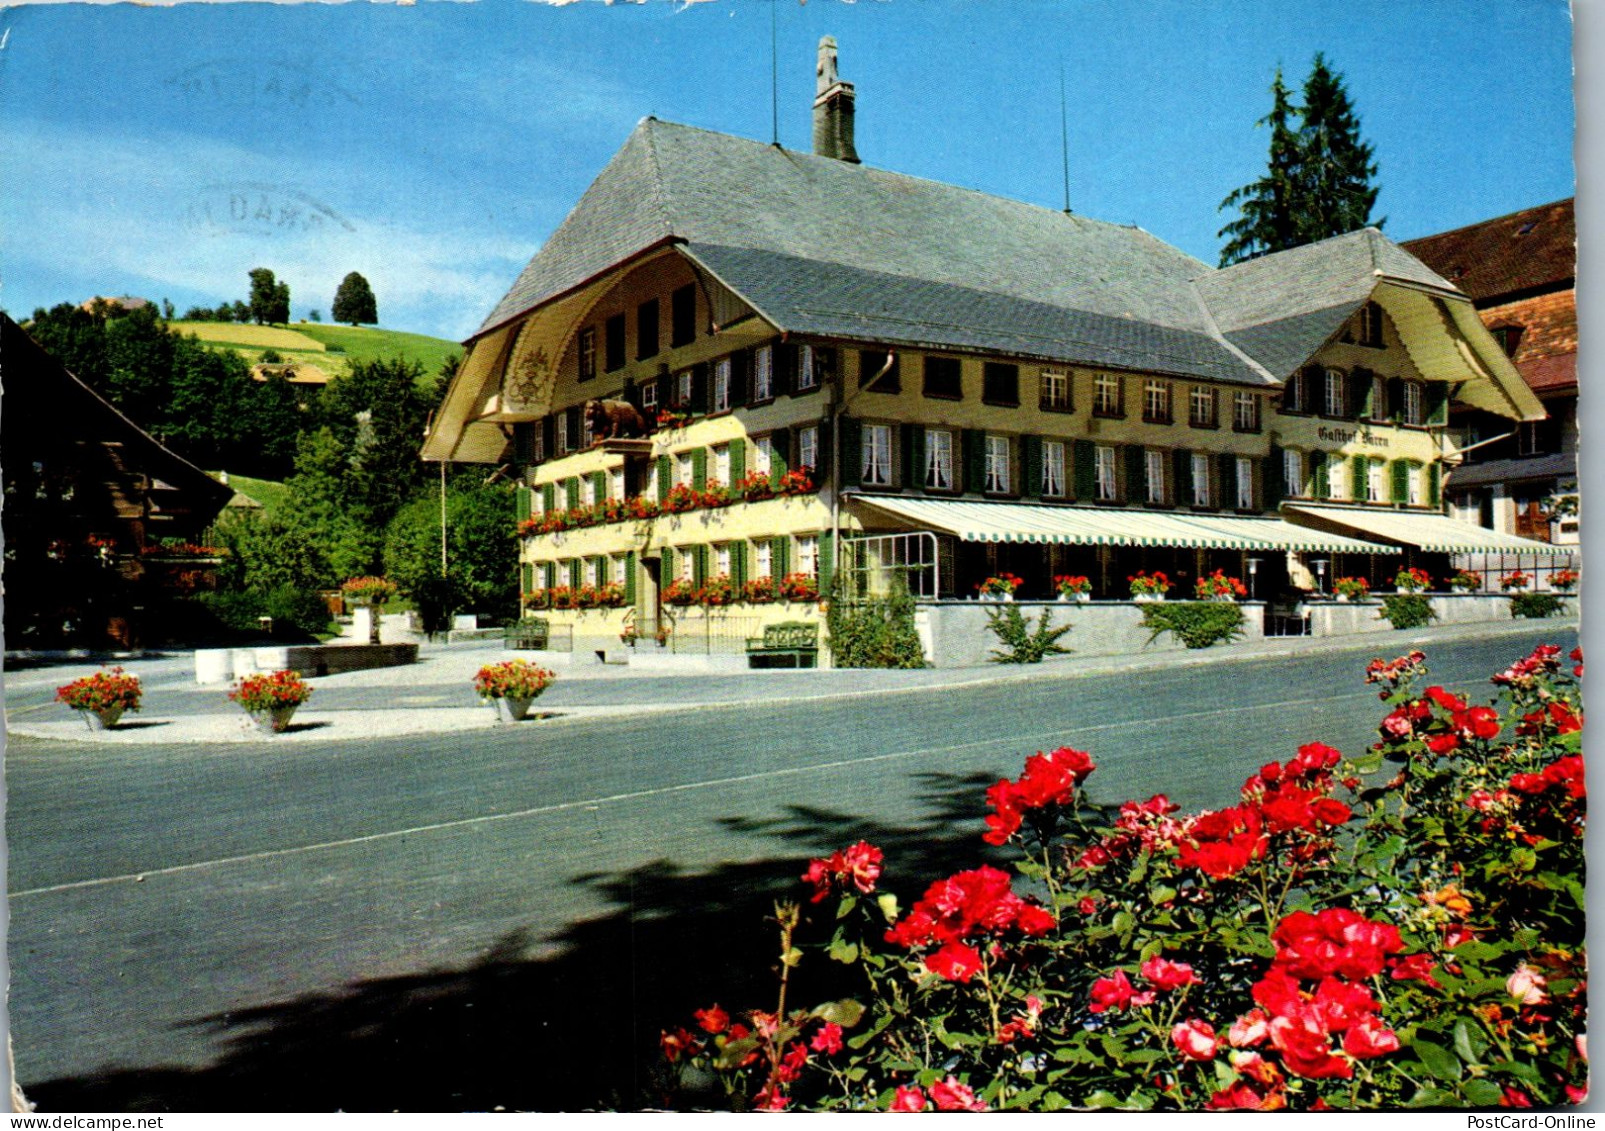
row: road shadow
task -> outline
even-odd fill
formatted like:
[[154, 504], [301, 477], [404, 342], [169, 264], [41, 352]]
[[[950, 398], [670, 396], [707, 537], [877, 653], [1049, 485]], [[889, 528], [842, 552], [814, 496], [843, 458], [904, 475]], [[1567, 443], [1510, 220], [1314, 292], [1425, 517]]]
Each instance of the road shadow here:
[[[915, 780], [925, 816], [907, 825], [885, 824], [851, 813], [794, 805], [772, 820], [725, 817], [723, 826], [763, 843], [754, 859], [693, 871], [665, 858], [622, 872], [586, 874], [571, 880], [605, 897], [610, 910], [539, 940], [518, 932], [495, 940], [473, 963], [354, 983], [339, 989], [189, 1022], [214, 1032], [225, 1052], [205, 1069], [152, 1067], [24, 1084], [40, 1111], [305, 1111], [636, 1110], [667, 1105], [657, 1040], [662, 1029], [693, 1024], [692, 1011], [716, 1002], [734, 1014], [774, 1006], [778, 939], [772, 919], [777, 898], [809, 903], [800, 876], [809, 859], [866, 839], [886, 850], [884, 886], [909, 906], [935, 878], [987, 861], [995, 851], [980, 841], [984, 778], [926, 773]], [[812, 953], [793, 973], [791, 1002], [819, 1002], [850, 992], [844, 968]], [[805, 946], [829, 942], [834, 902], [826, 902], [798, 939]]]

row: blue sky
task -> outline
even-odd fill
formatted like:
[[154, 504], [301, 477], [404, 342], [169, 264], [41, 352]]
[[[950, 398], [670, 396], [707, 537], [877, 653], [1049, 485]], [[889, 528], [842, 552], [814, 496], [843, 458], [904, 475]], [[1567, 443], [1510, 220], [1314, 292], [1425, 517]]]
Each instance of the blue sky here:
[[[246, 297], [248, 270], [267, 265], [291, 285], [294, 317], [328, 310], [341, 276], [357, 269], [375, 286], [383, 325], [459, 339], [471, 334], [641, 117], [649, 115], [763, 140], [771, 137], [771, 5], [761, 0], [458, 4], [424, 1], [414, 5], [29, 6], [0, 13], [0, 305], [18, 318], [54, 303], [124, 292], [186, 306]], [[1055, 207], [1062, 205], [1059, 67], [1068, 93], [1071, 207], [1095, 218], [1138, 225], [1211, 264], [1218, 258], [1221, 197], [1264, 170], [1269, 82], [1278, 63], [1296, 88], [1319, 49], [1345, 77], [1380, 165], [1378, 214], [1395, 240], [1428, 234], [1572, 195], [1571, 21], [1563, 0], [862, 0], [776, 0], [780, 142], [808, 148], [815, 45], [823, 33], [839, 39], [842, 76], [858, 87], [858, 150], [867, 164]]]

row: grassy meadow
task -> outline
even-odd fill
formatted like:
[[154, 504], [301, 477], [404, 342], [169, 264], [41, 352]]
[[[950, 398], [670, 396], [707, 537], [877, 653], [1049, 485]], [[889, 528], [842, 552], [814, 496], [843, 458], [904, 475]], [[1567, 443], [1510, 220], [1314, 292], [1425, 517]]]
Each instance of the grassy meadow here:
[[421, 364], [426, 380], [432, 381], [447, 357], [463, 352], [458, 343], [419, 334], [373, 327], [355, 327], [303, 322], [279, 326], [259, 326], [254, 324], [189, 321], [174, 321], [169, 324], [179, 332], [192, 335], [208, 345], [233, 349], [254, 365], [268, 348], [277, 351], [285, 362], [315, 366], [333, 380], [345, 374], [353, 362], [402, 356]]

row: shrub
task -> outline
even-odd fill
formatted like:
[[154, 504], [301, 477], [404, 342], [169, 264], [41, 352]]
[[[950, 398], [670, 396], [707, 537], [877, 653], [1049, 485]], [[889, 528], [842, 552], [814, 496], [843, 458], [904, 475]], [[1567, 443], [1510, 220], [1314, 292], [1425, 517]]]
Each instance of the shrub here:
[[988, 627], [998, 638], [1004, 649], [994, 649], [991, 653], [992, 661], [1002, 663], [1040, 663], [1046, 655], [1068, 654], [1070, 650], [1056, 642], [1071, 630], [1072, 626], [1051, 627], [1052, 613], [1047, 607], [1042, 609], [1035, 628], [1028, 628], [1024, 616], [1017, 605], [1010, 604], [1000, 609], [988, 610]]
[[[1558, 648], [1544, 645], [1494, 678], [1500, 697], [1485, 706], [1429, 685], [1421, 652], [1368, 667], [1387, 710], [1374, 745], [1353, 759], [1317, 741], [1251, 775], [1230, 808], [1185, 815], [1163, 794], [1110, 809], [1090, 805], [1084, 785], [1097, 768], [1088, 753], [1064, 747], [1029, 757], [1020, 776], [987, 789], [986, 844], [1013, 849], [1018, 877], [985, 864], [936, 881], [909, 907], [882, 886], [895, 868], [867, 841], [812, 861], [800, 877], [811, 899], [777, 902], [780, 990], [773, 1007], [733, 1015], [714, 1005], [661, 1037], [671, 1076], [692, 1068], [720, 1079], [736, 1107], [848, 1110], [1371, 1110], [1402, 1107], [1528, 1107], [1579, 1103], [1587, 1093], [1582, 728], [1576, 685], [1559, 673]], [[787, 1006], [798, 965], [817, 961], [840, 973], [823, 1005]]]
[[55, 698], [76, 710], [99, 712], [118, 707], [134, 711], [139, 711], [142, 692], [139, 678], [118, 666], [101, 670], [57, 688]]
[[1429, 597], [1416, 592], [1401, 592], [1383, 596], [1380, 617], [1389, 621], [1395, 629], [1408, 629], [1422, 626], [1437, 617]]
[[1517, 593], [1511, 597], [1511, 612], [1513, 617], [1538, 619], [1556, 615], [1564, 610], [1564, 603], [1561, 597], [1551, 593]]
[[838, 594], [828, 603], [827, 628], [833, 666], [845, 668], [881, 668], [902, 669], [926, 667], [923, 647], [914, 624], [915, 604], [905, 587], [898, 587], [889, 597], [848, 600]]
[[279, 635], [286, 626], [306, 635], [315, 636], [328, 633], [331, 623], [329, 606], [317, 592], [305, 590], [292, 585], [281, 585], [268, 590], [262, 597], [261, 606], [265, 615], [273, 619], [275, 635]]
[[1213, 601], [1193, 601], [1144, 606], [1142, 626], [1151, 630], [1150, 644], [1163, 632], [1169, 631], [1190, 648], [1205, 648], [1219, 642], [1230, 641], [1244, 634], [1245, 616], [1236, 604]]

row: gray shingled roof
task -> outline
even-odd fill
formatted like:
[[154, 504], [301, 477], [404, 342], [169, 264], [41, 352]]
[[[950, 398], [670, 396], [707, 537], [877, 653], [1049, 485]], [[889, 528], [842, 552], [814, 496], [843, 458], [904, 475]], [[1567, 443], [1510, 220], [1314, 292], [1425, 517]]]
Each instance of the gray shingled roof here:
[[[1447, 284], [1372, 230], [1217, 271], [1135, 227], [1110, 224], [969, 190], [648, 118], [641, 123], [480, 328], [483, 334], [655, 245], [672, 239], [780, 328], [793, 332], [938, 348], [971, 349], [1067, 362], [1152, 369], [1254, 384], [1267, 383], [1266, 372], [1232, 351], [1227, 340], [1281, 378], [1313, 353], [1343, 318], [1315, 337], [1341, 307], [1352, 312], [1375, 284], [1374, 270], [1447, 288]], [[1285, 360], [1312, 339], [1315, 345], [1290, 363]]]

